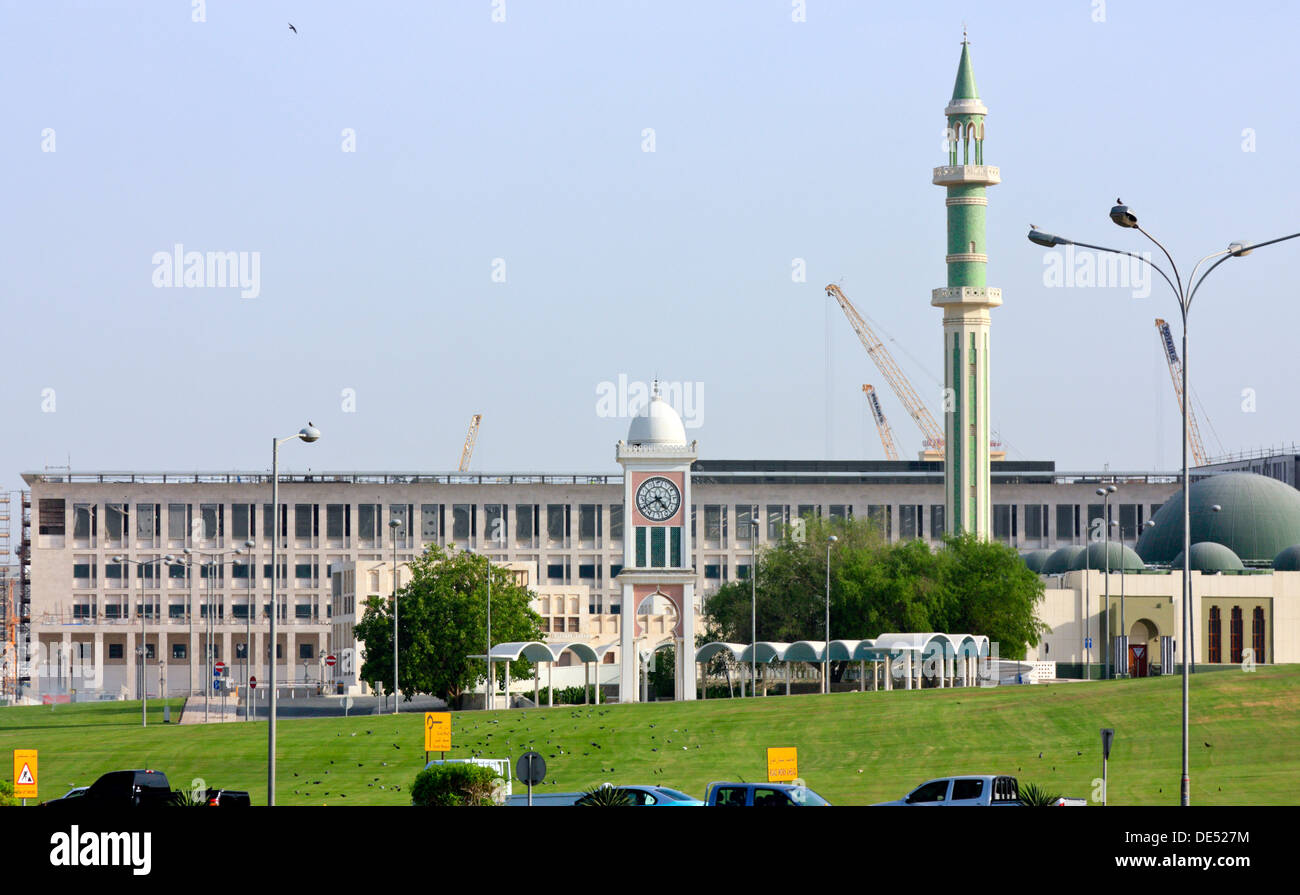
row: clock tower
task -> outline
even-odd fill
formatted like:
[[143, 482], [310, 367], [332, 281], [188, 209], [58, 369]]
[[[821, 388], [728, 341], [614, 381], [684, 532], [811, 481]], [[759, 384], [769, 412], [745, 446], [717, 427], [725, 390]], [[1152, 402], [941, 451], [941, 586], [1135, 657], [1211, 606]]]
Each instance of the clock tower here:
[[640, 697], [639, 677], [643, 655], [649, 657], [662, 646], [675, 647], [675, 699], [695, 699], [695, 576], [690, 520], [691, 494], [691, 466], [697, 455], [696, 442], [687, 443], [684, 426], [676, 411], [662, 398], [656, 382], [648, 406], [630, 425], [627, 439], [618, 443], [615, 455], [624, 472], [624, 566], [617, 578], [622, 590], [620, 626], [620, 702], [636, 702]]

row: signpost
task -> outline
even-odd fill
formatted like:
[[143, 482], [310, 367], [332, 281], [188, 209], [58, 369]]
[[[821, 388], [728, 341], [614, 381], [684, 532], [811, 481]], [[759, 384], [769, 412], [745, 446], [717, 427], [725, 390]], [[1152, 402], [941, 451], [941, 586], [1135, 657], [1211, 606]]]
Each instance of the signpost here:
[[791, 782], [798, 778], [797, 748], [793, 747], [767, 748], [768, 782]]
[[13, 754], [13, 764], [14, 796], [23, 800], [24, 806], [27, 798], [37, 799], [38, 795], [38, 750], [22, 750], [14, 749]]
[[544, 758], [538, 753], [534, 751], [529, 751], [520, 756], [516, 765], [516, 777], [528, 786], [528, 806], [532, 807], [532, 787], [545, 781], [546, 765]]
[[425, 712], [425, 763], [429, 762], [429, 753], [435, 751], [442, 752], [445, 761], [445, 753], [451, 749], [451, 714], [446, 712]]
[[1115, 732], [1112, 728], [1103, 728], [1101, 732], [1103, 755], [1102, 782], [1102, 807], [1106, 806], [1107, 802], [1107, 767], [1109, 755]]
[[332, 667], [336, 664], [336, 657], [331, 654], [326, 657], [325, 661], [327, 666]]

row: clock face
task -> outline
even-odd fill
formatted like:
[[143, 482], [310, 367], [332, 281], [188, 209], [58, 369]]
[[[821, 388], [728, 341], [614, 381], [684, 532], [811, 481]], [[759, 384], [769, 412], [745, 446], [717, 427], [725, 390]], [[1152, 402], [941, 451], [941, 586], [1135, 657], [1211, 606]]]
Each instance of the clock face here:
[[680, 491], [672, 481], [663, 477], [653, 477], [647, 479], [638, 487], [635, 498], [637, 507], [646, 519], [657, 522], [662, 522], [674, 517], [681, 504]]

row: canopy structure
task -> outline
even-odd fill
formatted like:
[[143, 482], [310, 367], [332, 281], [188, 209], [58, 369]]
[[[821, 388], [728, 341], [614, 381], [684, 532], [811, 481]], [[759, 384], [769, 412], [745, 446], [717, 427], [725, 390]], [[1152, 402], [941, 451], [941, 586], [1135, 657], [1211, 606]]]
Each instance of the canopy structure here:
[[[510, 663], [523, 659], [534, 663], [534, 704], [540, 704], [540, 666], [546, 664], [548, 672], [548, 704], [553, 706], [553, 690], [551, 686], [551, 668], [567, 652], [583, 663], [586, 683], [584, 687], [584, 702], [586, 702], [586, 691], [591, 685], [590, 665], [601, 663], [605, 655], [614, 649], [618, 644], [593, 645], [583, 641], [549, 644], [535, 641], [502, 643], [491, 646], [488, 688], [493, 688], [492, 669], [498, 661], [506, 664], [505, 686], [508, 708], [510, 687]], [[598, 681], [594, 694], [596, 705], [601, 700]], [[467, 656], [472, 659], [485, 660], [489, 655], [478, 654]]]

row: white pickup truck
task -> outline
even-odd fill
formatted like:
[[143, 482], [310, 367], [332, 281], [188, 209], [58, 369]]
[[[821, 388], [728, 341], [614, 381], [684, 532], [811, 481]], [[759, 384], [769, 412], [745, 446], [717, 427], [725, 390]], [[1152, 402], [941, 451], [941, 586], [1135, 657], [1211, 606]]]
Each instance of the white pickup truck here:
[[[1017, 778], [1009, 776], [987, 775], [960, 775], [926, 781], [902, 799], [876, 804], [883, 806], [1022, 806]], [[1083, 806], [1087, 802], [1082, 799], [1070, 799], [1062, 797], [1055, 804], [1059, 806]]]

